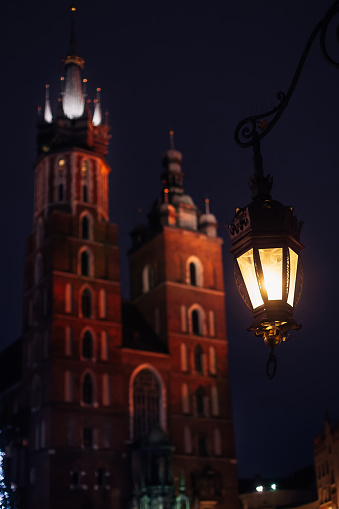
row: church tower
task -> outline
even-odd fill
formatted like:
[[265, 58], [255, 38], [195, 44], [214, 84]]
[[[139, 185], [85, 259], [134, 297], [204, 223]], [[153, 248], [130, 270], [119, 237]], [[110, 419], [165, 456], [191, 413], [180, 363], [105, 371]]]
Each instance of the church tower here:
[[[74, 35], [74, 23], [73, 18], [69, 52], [63, 62], [64, 75], [61, 79], [62, 89], [58, 99], [56, 114], [53, 119], [48, 85], [46, 91], [45, 106], [38, 121], [38, 151], [35, 170], [34, 226], [28, 241], [25, 268], [22, 400], [27, 409], [25, 487], [21, 500], [25, 509], [94, 507], [99, 508], [114, 506], [114, 496], [111, 489], [111, 472], [112, 454], [117, 439], [112, 424], [114, 410], [111, 405], [111, 377], [119, 360], [115, 352], [121, 344], [121, 309], [118, 236], [117, 226], [108, 221], [108, 177], [110, 169], [105, 158], [109, 141], [108, 126], [102, 119], [99, 91], [91, 112], [82, 77], [84, 61], [77, 53]], [[114, 420], [119, 426], [119, 417]]]
[[132, 232], [133, 246], [130, 253], [130, 273], [132, 302], [156, 333], [168, 355], [168, 373], [163, 369], [159, 371], [166, 380], [164, 391], [166, 429], [174, 447], [173, 466], [174, 478], [178, 487], [180, 476], [184, 477], [188, 493], [198, 507], [217, 507], [221, 509], [236, 507], [238, 503], [237, 494], [236, 462], [234, 456], [233, 431], [231, 412], [225, 316], [225, 301], [222, 258], [222, 239], [217, 236], [217, 222], [215, 216], [210, 213], [208, 200], [206, 200], [206, 212], [202, 215], [190, 196], [183, 191], [182, 154], [174, 148], [173, 135], [171, 131], [171, 147], [163, 156], [162, 190], [160, 198], [155, 201], [148, 216], [148, 226], [138, 225]]

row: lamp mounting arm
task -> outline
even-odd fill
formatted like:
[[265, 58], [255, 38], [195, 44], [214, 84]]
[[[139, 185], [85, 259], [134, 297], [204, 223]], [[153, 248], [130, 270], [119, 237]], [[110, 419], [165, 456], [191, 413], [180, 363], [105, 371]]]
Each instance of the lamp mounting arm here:
[[[339, 62], [330, 56], [326, 44], [326, 37], [328, 28], [335, 15], [339, 13], [339, 0], [335, 0], [330, 8], [316, 26], [312, 32], [305, 46], [287, 93], [280, 91], [277, 94], [278, 104], [270, 110], [260, 114], [247, 117], [239, 122], [235, 130], [234, 136], [237, 144], [244, 148], [252, 146], [255, 147], [261, 139], [269, 133], [280, 118], [286, 108], [295, 89], [312, 45], [319, 32], [320, 34], [320, 45], [324, 58], [334, 67], [339, 68]], [[337, 40], [339, 43], [339, 25], [337, 31]]]

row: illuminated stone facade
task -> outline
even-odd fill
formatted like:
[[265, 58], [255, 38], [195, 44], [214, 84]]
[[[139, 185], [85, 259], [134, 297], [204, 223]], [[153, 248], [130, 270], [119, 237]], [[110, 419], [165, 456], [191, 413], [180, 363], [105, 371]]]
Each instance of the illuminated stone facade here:
[[314, 439], [314, 458], [316, 473], [318, 496], [318, 501], [320, 509], [337, 509], [338, 505], [338, 496], [337, 492], [339, 484], [339, 429], [338, 425], [331, 425], [328, 415], [326, 415], [325, 420], [324, 433]]
[[[202, 216], [190, 196], [183, 193], [182, 154], [172, 148], [163, 155], [162, 194], [149, 213], [149, 224], [133, 229], [130, 256], [131, 302], [122, 304], [120, 292], [118, 229], [108, 218], [108, 176], [110, 169], [105, 158], [109, 138], [107, 125], [101, 120], [100, 105], [97, 100], [95, 125], [88, 103], [74, 111], [69, 90], [77, 92], [77, 104], [83, 105], [78, 83], [83, 60], [77, 57], [73, 40], [72, 53], [65, 61], [66, 83], [53, 120], [48, 94], [44, 113], [38, 123], [38, 155], [35, 167], [34, 229], [28, 239], [25, 270], [24, 321], [22, 344], [22, 371], [19, 383], [1, 394], [7, 410], [3, 417], [10, 430], [6, 436], [8, 476], [15, 486], [18, 508], [29, 509], [125, 508], [132, 504], [146, 508], [152, 496], [177, 497], [177, 507], [233, 509], [238, 506], [237, 485], [229, 386], [221, 239], [217, 235], [217, 221], [208, 209]], [[166, 500], [155, 507], [168, 507]]]

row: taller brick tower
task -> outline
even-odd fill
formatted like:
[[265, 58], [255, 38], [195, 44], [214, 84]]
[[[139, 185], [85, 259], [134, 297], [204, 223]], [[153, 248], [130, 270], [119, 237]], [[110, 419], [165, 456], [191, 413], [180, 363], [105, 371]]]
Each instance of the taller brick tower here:
[[81, 76], [84, 60], [79, 57], [75, 47], [73, 25], [69, 52], [64, 61], [63, 89], [59, 98], [56, 116], [53, 120], [47, 86], [44, 110], [38, 124], [38, 154], [35, 168], [34, 230], [28, 240], [25, 273], [22, 396], [22, 400], [28, 408], [25, 473], [21, 503], [25, 509], [94, 507], [107, 508], [113, 496], [111, 491], [112, 455], [117, 439], [112, 424], [115, 410], [111, 405], [111, 377], [118, 359], [114, 352], [121, 344], [121, 302], [117, 226], [110, 223], [108, 216], [108, 176], [110, 169], [105, 159], [109, 139], [108, 128], [102, 121], [99, 93], [96, 99], [93, 116], [90, 110]]
[[174, 149], [173, 134], [171, 132], [171, 148], [163, 156], [162, 192], [160, 199], [155, 201], [148, 216], [148, 227], [138, 225], [132, 233], [133, 245], [130, 255], [130, 273], [132, 302], [156, 333], [168, 353], [168, 366], [160, 371], [166, 394], [165, 420], [170, 438], [175, 448], [173, 462], [174, 475], [179, 483], [180, 471], [184, 476], [188, 492], [194, 500], [199, 500], [199, 507], [216, 507], [224, 509], [237, 506], [237, 486], [228, 374], [222, 253], [222, 239], [217, 236], [217, 220], [210, 212], [207, 200], [205, 214], [200, 213], [190, 196], [183, 192], [182, 153]]
[[237, 509], [238, 502], [229, 386], [222, 257], [222, 241], [217, 235], [217, 222], [207, 203], [205, 213], [201, 214], [190, 196], [183, 191], [182, 154], [175, 149], [171, 133], [171, 148], [163, 155], [162, 192], [149, 211], [148, 224], [133, 229], [130, 256], [131, 302], [121, 302], [117, 226], [108, 221], [108, 177], [110, 169], [105, 158], [109, 141], [108, 126], [102, 119], [99, 91], [91, 112], [81, 75], [84, 62], [77, 54], [72, 24], [70, 48], [64, 63], [63, 85], [54, 119], [47, 86], [45, 106], [38, 123], [33, 232], [28, 239], [25, 272], [23, 336], [14, 349], [0, 356], [0, 364], [18, 358], [18, 348], [22, 343], [22, 374], [0, 392], [2, 439], [6, 446], [5, 470], [16, 491], [18, 509], [172, 509], [176, 502], [176, 509]]

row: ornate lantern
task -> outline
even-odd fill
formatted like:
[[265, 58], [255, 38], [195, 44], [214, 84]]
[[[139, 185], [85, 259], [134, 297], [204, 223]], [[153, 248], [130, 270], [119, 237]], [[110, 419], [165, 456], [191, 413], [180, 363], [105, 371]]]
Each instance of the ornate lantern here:
[[[257, 336], [263, 337], [265, 341], [272, 349], [287, 338], [291, 330], [297, 330], [301, 327], [293, 318], [294, 307], [298, 304], [302, 288], [303, 270], [300, 255], [303, 246], [300, 242], [300, 234], [303, 222], [298, 222], [292, 207], [285, 206], [271, 198], [272, 179], [269, 175], [263, 176], [262, 160], [258, 141], [254, 146], [255, 175], [252, 181], [252, 201], [246, 208], [238, 208], [231, 224], [227, 227], [233, 245], [231, 252], [234, 256], [234, 270], [237, 287], [244, 301], [252, 311], [254, 320], [249, 328]], [[269, 378], [273, 378], [276, 367], [276, 361], [272, 351], [270, 360], [275, 363], [273, 376], [268, 374]]]

